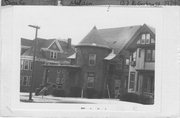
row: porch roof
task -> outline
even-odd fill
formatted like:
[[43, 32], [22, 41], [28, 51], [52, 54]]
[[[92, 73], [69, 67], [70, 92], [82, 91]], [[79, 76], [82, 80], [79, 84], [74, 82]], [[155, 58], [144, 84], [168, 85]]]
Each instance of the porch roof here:
[[116, 53], [115, 55], [113, 50], [109, 55], [104, 58], [105, 60], [109, 60], [113, 59], [116, 55]]

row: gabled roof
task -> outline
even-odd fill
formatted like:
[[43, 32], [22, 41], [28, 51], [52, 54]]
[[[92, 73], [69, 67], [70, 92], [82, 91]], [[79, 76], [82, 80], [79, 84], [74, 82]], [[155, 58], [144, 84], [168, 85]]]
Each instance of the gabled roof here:
[[96, 46], [105, 47], [109, 48], [106, 41], [102, 38], [97, 29], [95, 25], [92, 30], [85, 36], [77, 46], [85, 46], [83, 45], [90, 46]]
[[[37, 41], [37, 45], [36, 56], [40, 58], [46, 58], [46, 56], [44, 50], [41, 49], [48, 49], [49, 46], [54, 42], [56, 41], [54, 40], [58, 40], [57, 41], [57, 44], [58, 42], [61, 47], [62, 47], [63, 53], [61, 53], [61, 58], [63, 59], [67, 57], [68, 56], [72, 55], [74, 53], [74, 49], [71, 44], [71, 47], [68, 47], [68, 45], [66, 41], [60, 41], [62, 40], [53, 39], [46, 39], [38, 38]], [[24, 56], [33, 56], [33, 50], [34, 46], [33, 41], [35, 40], [30, 40], [22, 38], [21, 39], [21, 46], [27, 45], [26, 44], [27, 41], [30, 45], [31, 44], [29, 49], [28, 49], [21, 55]], [[29, 43], [30, 42], [32, 43]]]
[[24, 46], [30, 46], [30, 48], [33, 44], [33, 41], [28, 39], [22, 38], [21, 39], [21, 45]]

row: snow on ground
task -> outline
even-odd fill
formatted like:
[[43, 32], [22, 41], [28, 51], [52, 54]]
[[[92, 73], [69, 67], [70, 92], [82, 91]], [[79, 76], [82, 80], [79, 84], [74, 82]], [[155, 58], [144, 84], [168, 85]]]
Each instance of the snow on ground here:
[[[32, 98], [33, 100], [32, 104], [33, 103], [73, 103], [78, 104], [76, 103], [81, 104], [124, 104], [124, 105], [128, 103], [129, 104], [136, 105], [139, 103], [133, 103], [129, 102], [121, 101], [118, 99], [107, 99], [109, 98], [103, 99], [95, 99], [81, 98], [65, 97], [55, 97], [50, 95], [46, 96], [35, 96], [34, 93]], [[23, 102], [31, 102], [27, 99], [29, 99], [29, 93], [20, 93], [20, 101]]]

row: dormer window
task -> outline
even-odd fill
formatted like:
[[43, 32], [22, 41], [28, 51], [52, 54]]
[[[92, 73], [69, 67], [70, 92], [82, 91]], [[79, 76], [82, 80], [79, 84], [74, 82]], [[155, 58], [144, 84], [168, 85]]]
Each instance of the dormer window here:
[[146, 35], [144, 34], [142, 34], [141, 39], [141, 44], [145, 44]]
[[146, 44], [150, 44], [150, 34], [146, 34], [145, 44], [146, 42]]
[[57, 58], [57, 52], [53, 51], [50, 51], [50, 58], [55, 59]]
[[151, 40], [151, 35], [149, 33], [145, 33], [141, 35], [141, 38], [138, 42], [137, 40], [137, 44], [150, 44], [150, 42], [153, 43], [155, 41], [151, 41], [152, 39]]

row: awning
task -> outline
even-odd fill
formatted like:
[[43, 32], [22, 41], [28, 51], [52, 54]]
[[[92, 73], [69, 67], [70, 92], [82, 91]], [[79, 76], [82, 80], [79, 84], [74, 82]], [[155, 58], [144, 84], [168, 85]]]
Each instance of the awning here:
[[113, 50], [108, 56], [103, 59], [108, 60], [109, 60], [113, 59], [116, 55], [116, 53], [115, 55]]
[[66, 58], [71, 59], [75, 59], [76, 57], [76, 53], [74, 53], [74, 54]]

